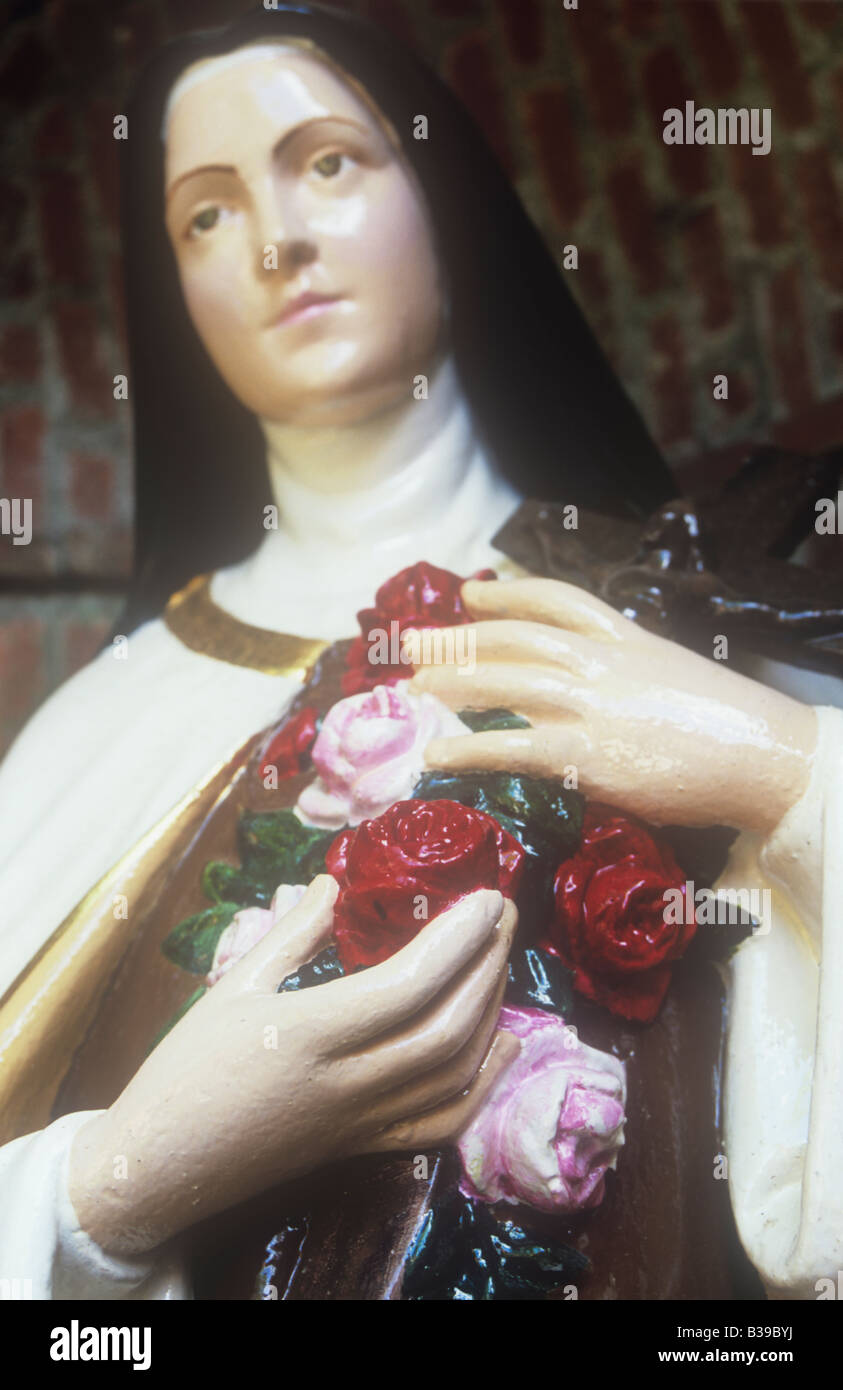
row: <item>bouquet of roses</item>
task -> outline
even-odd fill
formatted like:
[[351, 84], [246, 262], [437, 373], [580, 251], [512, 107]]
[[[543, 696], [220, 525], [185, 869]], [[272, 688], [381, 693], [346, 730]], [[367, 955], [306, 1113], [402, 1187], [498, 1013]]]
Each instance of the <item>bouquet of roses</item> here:
[[452, 626], [470, 621], [461, 601], [459, 576], [419, 563], [382, 585], [345, 657], [341, 698], [324, 711], [301, 702], [263, 748], [260, 772], [267, 785], [310, 774], [294, 805], [278, 812], [246, 812], [240, 820], [240, 864], [208, 863], [201, 884], [212, 905], [178, 925], [162, 946], [170, 961], [205, 978], [188, 1006], [272, 928], [318, 873], [332, 873], [339, 885], [332, 945], [279, 987], [303, 989], [386, 960], [414, 937], [432, 917], [477, 888], [495, 888], [518, 905], [520, 926], [499, 1026], [517, 1034], [522, 1048], [460, 1138], [461, 1189], [430, 1215], [416, 1241], [403, 1281], [405, 1297], [530, 1297], [554, 1287], [586, 1262], [577, 1252], [498, 1217], [502, 1203], [569, 1215], [598, 1205], [623, 1141], [627, 1075], [620, 1059], [581, 1042], [571, 1021], [576, 994], [624, 1018], [644, 1023], [654, 1020], [668, 987], [672, 963], [684, 952], [696, 929], [665, 922], [665, 892], [684, 887], [684, 876], [667, 845], [639, 823], [556, 782], [505, 773], [454, 776], [424, 770], [424, 751], [433, 738], [526, 724], [516, 713], [503, 710], [454, 712], [430, 693], [410, 693], [406, 665], [378, 659], [366, 641], [370, 632]]

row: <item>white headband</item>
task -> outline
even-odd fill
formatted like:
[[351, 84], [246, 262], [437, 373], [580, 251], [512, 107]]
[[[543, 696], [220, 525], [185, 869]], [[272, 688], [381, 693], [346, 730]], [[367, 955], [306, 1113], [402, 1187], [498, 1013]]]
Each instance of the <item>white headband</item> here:
[[173, 109], [178, 99], [197, 84], [231, 67], [235, 67], [258, 58], [269, 58], [277, 56], [279, 48], [299, 49], [311, 46], [309, 40], [279, 39], [277, 40], [254, 42], [233, 51], [210, 58], [200, 60], [189, 66], [177, 80], [171, 90], [162, 119], [161, 137], [165, 142]]

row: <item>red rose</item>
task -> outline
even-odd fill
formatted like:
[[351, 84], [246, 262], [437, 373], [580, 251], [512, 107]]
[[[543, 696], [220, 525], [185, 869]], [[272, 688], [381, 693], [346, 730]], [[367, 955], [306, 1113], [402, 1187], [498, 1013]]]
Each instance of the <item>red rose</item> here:
[[555, 916], [542, 947], [561, 958], [574, 972], [574, 985], [582, 994], [625, 1018], [648, 1022], [654, 1020], [668, 987], [672, 963], [683, 954], [695, 934], [695, 924], [665, 922], [666, 890], [678, 889], [685, 898], [685, 878], [669, 847], [655, 838], [641, 824], [600, 803], [586, 805], [582, 842], [577, 854], [559, 866], [554, 881]]
[[493, 887], [513, 899], [520, 880], [525, 854], [523, 847], [490, 816], [450, 800], [414, 800], [398, 801], [383, 815], [341, 832], [326, 854], [326, 866], [341, 885], [335, 909], [334, 934], [341, 963], [346, 972], [386, 960], [416, 936], [426, 922], [472, 890]]
[[[376, 631], [386, 634], [391, 646], [399, 647], [401, 633], [408, 628], [439, 628], [465, 624], [472, 621], [461, 600], [460, 590], [464, 580], [458, 575], [424, 562], [420, 562], [403, 570], [385, 582], [376, 592], [374, 608], [360, 610], [357, 616], [362, 634], [352, 642], [346, 661], [346, 671], [342, 680], [343, 695], [350, 695], [373, 689], [376, 685], [389, 684], [408, 678], [411, 673], [399, 660], [369, 662], [370, 634]], [[495, 579], [495, 571], [486, 569], [471, 577], [477, 579]], [[399, 625], [393, 641], [393, 623]]]
[[278, 732], [270, 741], [264, 752], [259, 774], [263, 780], [270, 769], [275, 768], [279, 779], [285, 779], [304, 771], [307, 765], [310, 751], [317, 734], [317, 712], [314, 707], [306, 706], [286, 720]]

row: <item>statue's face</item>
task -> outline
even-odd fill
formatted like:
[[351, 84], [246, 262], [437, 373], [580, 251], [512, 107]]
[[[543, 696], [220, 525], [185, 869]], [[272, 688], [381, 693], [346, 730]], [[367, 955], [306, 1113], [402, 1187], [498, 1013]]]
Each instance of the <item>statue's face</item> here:
[[203, 61], [172, 103], [166, 138], [167, 226], [192, 322], [225, 381], [246, 406], [265, 419], [306, 425], [351, 423], [412, 396], [413, 377], [431, 367], [442, 326], [443, 296], [429, 216], [416, 180], [365, 101], [317, 58], [289, 47], [240, 53], [226, 66]]

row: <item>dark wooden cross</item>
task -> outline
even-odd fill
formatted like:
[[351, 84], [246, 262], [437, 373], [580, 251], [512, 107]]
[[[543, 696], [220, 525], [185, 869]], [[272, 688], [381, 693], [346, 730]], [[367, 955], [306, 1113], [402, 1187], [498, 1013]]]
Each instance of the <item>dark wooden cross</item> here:
[[[835, 499], [843, 466], [843, 449], [809, 457], [770, 448], [759, 451], [716, 493], [680, 498], [665, 504], [643, 521], [579, 509], [576, 529], [571, 529], [571, 511], [559, 503], [526, 502], [494, 538], [498, 547], [529, 570], [581, 586], [649, 628], [710, 654], [713, 638], [721, 634], [741, 648], [843, 677], [843, 548], [839, 535], [817, 534], [817, 504], [822, 498]], [[797, 564], [791, 559], [800, 544], [807, 553]]]

